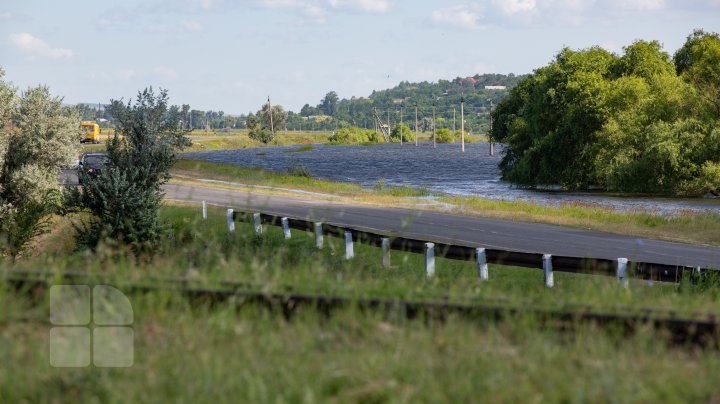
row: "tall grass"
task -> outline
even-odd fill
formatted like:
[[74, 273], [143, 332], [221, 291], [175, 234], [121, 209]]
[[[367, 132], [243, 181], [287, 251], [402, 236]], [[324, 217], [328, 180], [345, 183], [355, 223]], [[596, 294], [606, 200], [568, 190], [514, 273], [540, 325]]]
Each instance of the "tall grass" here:
[[[663, 335], [644, 327], [631, 334], [589, 324], [576, 326], [573, 331], [543, 328], [533, 316], [515, 315], [502, 322], [477, 322], [453, 317], [409, 320], [402, 313], [361, 311], [350, 306], [328, 317], [309, 308], [300, 310], [289, 321], [277, 313], [251, 305], [237, 306], [238, 300], [213, 305], [190, 300], [168, 291], [130, 294], [134, 315], [134, 365], [129, 368], [51, 368], [48, 362], [48, 302], [45, 293], [22, 294], [0, 283], [0, 362], [0, 402], [305, 402], [332, 401], [336, 402], [561, 401], [697, 402], [717, 400], [720, 394], [714, 375], [720, 371], [720, 355], [717, 350], [669, 346]], [[21, 263], [22, 268], [85, 271], [122, 282], [151, 282], [153, 276], [183, 276], [192, 284], [217, 286], [222, 279], [245, 283], [245, 288], [266, 292], [296, 291], [353, 297], [499, 303], [522, 307], [578, 307], [625, 313], [650, 308], [672, 310], [674, 315], [693, 316], [688, 310], [719, 312], [715, 283], [647, 286], [638, 282], [623, 290], [612, 278], [556, 273], [556, 288], [544, 288], [540, 270], [491, 266], [489, 282], [477, 281], [474, 264], [438, 258], [435, 278], [425, 278], [422, 255], [392, 251], [392, 268], [381, 267], [379, 248], [356, 244], [356, 258], [346, 262], [341, 240], [327, 237], [323, 251], [315, 250], [313, 234], [295, 230], [286, 242], [279, 228], [266, 226], [262, 236], [255, 236], [250, 223], [237, 223], [235, 234], [227, 233], [223, 210], [210, 208], [208, 220], [201, 219], [199, 206], [164, 206], [162, 216], [173, 226], [161, 249], [141, 258], [113, 248], [102, 248], [95, 253], [74, 252], [67, 242], [51, 234], [39, 248], [40, 254]]]

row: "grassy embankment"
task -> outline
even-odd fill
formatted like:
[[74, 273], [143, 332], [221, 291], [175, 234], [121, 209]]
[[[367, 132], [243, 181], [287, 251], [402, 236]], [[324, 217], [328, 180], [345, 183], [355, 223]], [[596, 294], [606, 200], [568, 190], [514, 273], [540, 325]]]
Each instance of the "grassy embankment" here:
[[[309, 309], [301, 310], [290, 322], [275, 313], [249, 306], [239, 309], [232, 302], [215, 306], [189, 301], [173, 293], [154, 292], [130, 296], [134, 311], [135, 365], [126, 369], [54, 369], [47, 364], [48, 306], [39, 296], [39, 303], [4, 287], [0, 288], [0, 361], [15, 364], [0, 369], [0, 398], [3, 402], [68, 400], [129, 401], [337, 401], [519, 401], [528, 399], [560, 401], [706, 401], [717, 399], [720, 392], [713, 376], [720, 370], [720, 355], [716, 350], [670, 346], [661, 335], [644, 328], [630, 335], [590, 325], [578, 325], [573, 332], [542, 328], [531, 316], [516, 316], [499, 323], [473, 321], [452, 316], [441, 321], [407, 320], [398, 313], [380, 313], [343, 309], [328, 318]], [[211, 209], [208, 221], [201, 221], [199, 207], [167, 206], [162, 215], [173, 223], [173, 235], [152, 256], [137, 260], [109, 248], [95, 254], [69, 253], [68, 231], [61, 238], [51, 234], [36, 257], [26, 257], [20, 267], [87, 271], [113, 277], [116, 285], [147, 280], [149, 276], [186, 275], [203, 285], [213, 286], [221, 279], [247, 282], [246, 288], [268, 292], [291, 291], [360, 297], [382, 297], [496, 303], [530, 307], [571, 307], [591, 304], [598, 310], [622, 312], [672, 308], [678, 316], [693, 316], [691, 310], [719, 313], [716, 289], [656, 285], [651, 288], [634, 283], [628, 291], [618, 288], [614, 279], [556, 273], [556, 286], [552, 291], [543, 287], [541, 271], [490, 266], [490, 282], [480, 283], [475, 276], [474, 264], [438, 259], [436, 278], [424, 278], [421, 255], [393, 252], [393, 268], [383, 269], [378, 248], [356, 245], [356, 260], [344, 261], [339, 239], [327, 239], [324, 251], [315, 251], [312, 234], [296, 231], [289, 242], [283, 240], [280, 229], [268, 226], [263, 237], [255, 237], [249, 224], [238, 223], [235, 235], [226, 234], [223, 211]]]
[[[441, 195], [435, 201], [451, 205], [452, 208], [438, 204], [433, 204], [424, 199], [417, 199], [418, 196], [426, 196], [430, 194], [427, 190], [408, 187], [386, 187], [380, 184], [371, 190], [366, 190], [356, 184], [333, 182], [234, 166], [187, 159], [182, 159], [175, 166], [172, 173], [183, 176], [173, 181], [203, 185], [191, 178], [215, 179], [246, 184], [275, 186], [336, 195], [348, 203], [361, 203], [385, 206], [412, 207], [422, 209], [445, 210], [460, 214], [510, 220], [542, 223], [574, 227], [664, 240], [715, 245], [720, 245], [720, 214], [714, 213], [701, 214], [686, 212], [671, 218], [646, 212], [628, 213], [618, 212], [609, 208], [566, 204], [556, 207], [537, 205], [520, 201], [497, 201], [478, 198]], [[272, 192], [265, 190], [256, 190], [253, 192]]]

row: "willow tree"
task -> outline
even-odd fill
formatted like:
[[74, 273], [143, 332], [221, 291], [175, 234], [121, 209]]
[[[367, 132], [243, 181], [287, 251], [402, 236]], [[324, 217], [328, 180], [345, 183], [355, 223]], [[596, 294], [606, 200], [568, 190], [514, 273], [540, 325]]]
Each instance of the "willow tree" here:
[[0, 255], [10, 256], [14, 259], [23, 252], [30, 240], [47, 229], [47, 218], [61, 207], [61, 196], [58, 178], [60, 167], [76, 160], [81, 135], [79, 129], [80, 117], [74, 109], [62, 107], [62, 98], [52, 96], [47, 86], [41, 86], [28, 89], [18, 97], [14, 88], [2, 80], [4, 73], [0, 68]]

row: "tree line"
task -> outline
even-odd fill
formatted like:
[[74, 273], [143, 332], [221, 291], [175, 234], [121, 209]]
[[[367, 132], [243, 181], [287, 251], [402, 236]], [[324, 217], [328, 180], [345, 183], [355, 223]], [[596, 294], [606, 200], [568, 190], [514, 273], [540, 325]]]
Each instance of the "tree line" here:
[[551, 62], [520, 81], [493, 112], [494, 123], [492, 138], [507, 145], [500, 166], [504, 179], [522, 186], [560, 185], [569, 191], [594, 187], [614, 191], [684, 195], [703, 195], [720, 191], [720, 38], [718, 34], [695, 30], [673, 57], [663, 51], [660, 42], [639, 40], [624, 48], [620, 56], [596, 46], [580, 50], [562, 49]]

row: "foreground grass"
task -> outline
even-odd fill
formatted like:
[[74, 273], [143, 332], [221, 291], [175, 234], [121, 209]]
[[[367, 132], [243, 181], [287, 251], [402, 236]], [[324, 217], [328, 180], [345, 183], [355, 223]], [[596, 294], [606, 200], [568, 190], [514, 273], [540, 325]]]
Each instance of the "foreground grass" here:
[[[569, 331], [542, 327], [533, 316], [514, 316], [502, 322], [476, 322], [451, 316], [440, 321], [429, 319], [406, 320], [402, 313], [379, 313], [346, 308], [327, 317], [303, 308], [289, 321], [278, 313], [250, 305], [238, 306], [239, 301], [213, 305], [188, 300], [169, 291], [129, 295], [134, 311], [134, 364], [131, 368], [108, 369], [98, 368], [62, 369], [48, 366], [48, 303], [46, 294], [21, 294], [0, 283], [0, 362], [13, 365], [0, 367], [0, 402], [170, 402], [386, 402], [462, 402], [591, 401], [656, 402], [717, 401], [720, 395], [715, 376], [720, 369], [720, 353], [716, 350], [669, 345], [663, 335], [645, 328], [630, 334], [586, 324]], [[421, 255], [392, 252], [392, 268], [382, 268], [378, 248], [356, 245], [356, 259], [345, 262], [340, 241], [326, 237], [326, 249], [316, 251], [312, 234], [293, 230], [291, 241], [284, 241], [279, 228], [266, 227], [262, 238], [254, 235], [249, 224], [237, 222], [236, 233], [228, 235], [222, 210], [211, 208], [208, 220], [202, 221], [199, 206], [170, 205], [162, 209], [163, 218], [172, 224], [172, 235], [153, 253], [137, 258], [109, 245], [94, 253], [72, 252], [67, 225], [58, 224], [58, 234], [50, 234], [37, 246], [39, 253], [21, 263], [22, 268], [85, 271], [116, 280], [113, 284], [147, 281], [154, 276], [180, 275], [197, 284], [212, 286], [225, 279], [246, 283], [246, 288], [265, 292], [292, 291], [356, 297], [407, 298], [440, 301], [497, 302], [524, 307], [554, 307], [593, 306], [595, 310], [626, 312], [648, 309], [671, 309], [675, 315], [692, 316], [694, 310], [719, 313], [717, 288], [634, 284], [627, 290], [618, 288], [614, 279], [556, 273], [556, 287], [550, 291], [542, 285], [542, 271], [491, 266], [490, 282], [478, 282], [473, 264], [438, 258], [436, 278], [425, 279]]]
[[419, 209], [448, 210], [453, 213], [473, 216], [559, 225], [663, 240], [720, 246], [720, 213], [697, 213], [685, 212], [673, 217], [643, 212], [619, 212], [609, 208], [566, 204], [559, 206], [543, 206], [520, 201], [499, 201], [470, 197], [439, 195], [433, 200], [441, 204], [416, 199], [432, 195], [425, 189], [417, 189], [410, 187], [389, 187], [379, 184], [372, 190], [363, 189], [359, 185], [294, 176], [286, 174], [189, 159], [182, 159], [176, 163], [173, 172], [186, 178], [203, 178], [257, 185], [300, 189], [313, 192], [329, 193], [342, 197], [349, 203], [360, 203], [383, 206], [411, 207]]
[[715, 376], [720, 369], [718, 352], [669, 347], [647, 329], [628, 337], [587, 325], [570, 334], [538, 329], [531, 319], [517, 318], [515, 322], [479, 325], [451, 317], [442, 322], [406, 321], [347, 309], [327, 319], [312, 312], [301, 312], [290, 321], [253, 307], [237, 310], [231, 303], [212, 307], [161, 294], [131, 295], [134, 312], [134, 365], [129, 368], [108, 369], [98, 368], [61, 369], [49, 367], [46, 354], [48, 343], [47, 311], [7, 292], [0, 294], [2, 332], [0, 336], [0, 360], [13, 366], [0, 366], [0, 400], [4, 402], [268, 402], [471, 402], [480, 401], [503, 402], [547, 401], [554, 402], [714, 402], [720, 395]]

